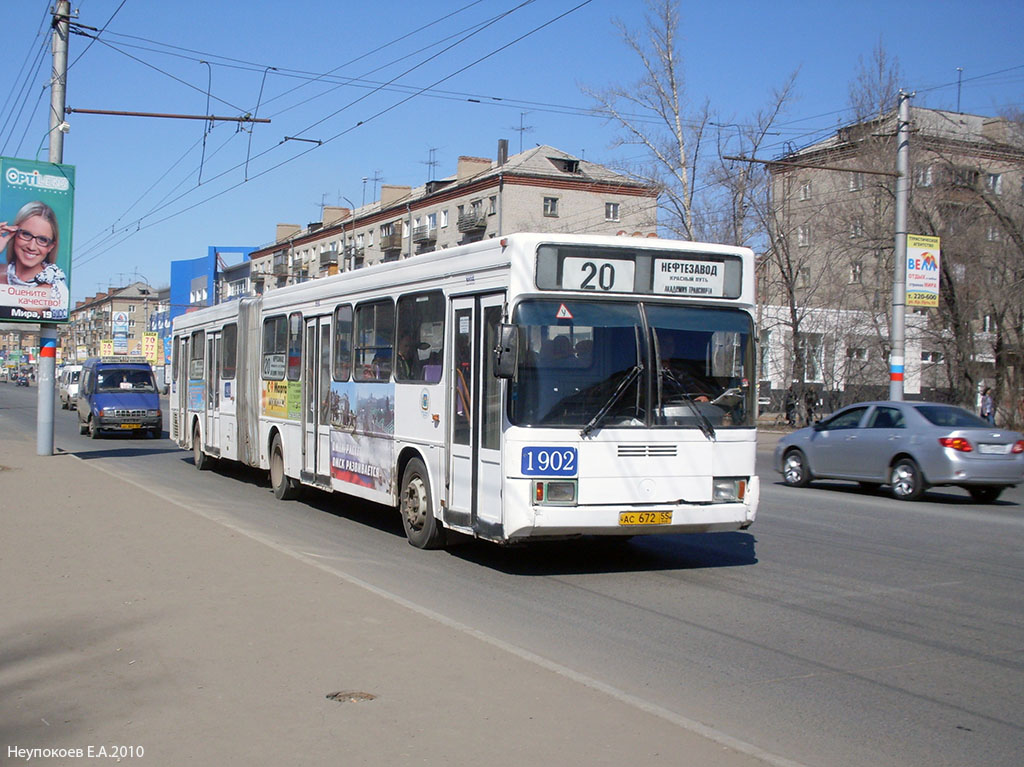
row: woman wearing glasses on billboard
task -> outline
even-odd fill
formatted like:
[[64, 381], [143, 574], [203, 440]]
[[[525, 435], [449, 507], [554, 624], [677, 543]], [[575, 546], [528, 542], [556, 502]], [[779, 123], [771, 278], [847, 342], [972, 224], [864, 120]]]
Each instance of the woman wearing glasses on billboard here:
[[17, 308], [27, 311], [40, 313], [40, 319], [66, 319], [68, 307], [68, 293], [65, 274], [56, 263], [59, 240], [59, 228], [55, 212], [46, 203], [35, 201], [22, 206], [11, 225], [5, 221], [0, 222], [0, 247], [5, 247], [6, 263], [0, 269], [0, 285], [18, 286], [29, 290], [12, 292], [8, 289], [8, 305], [14, 297]]

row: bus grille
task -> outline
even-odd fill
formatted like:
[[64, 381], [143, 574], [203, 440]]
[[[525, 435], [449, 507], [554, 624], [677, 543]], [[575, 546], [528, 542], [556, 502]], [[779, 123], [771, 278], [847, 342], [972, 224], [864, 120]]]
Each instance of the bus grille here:
[[640, 444], [619, 444], [617, 453], [618, 457], [675, 457], [677, 454], [677, 446], [674, 444], [652, 444], [648, 445]]

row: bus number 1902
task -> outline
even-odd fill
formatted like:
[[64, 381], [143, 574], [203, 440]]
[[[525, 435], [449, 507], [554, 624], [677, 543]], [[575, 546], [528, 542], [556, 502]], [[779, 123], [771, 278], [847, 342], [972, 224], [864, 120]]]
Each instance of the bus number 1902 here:
[[521, 470], [522, 474], [528, 476], [574, 476], [578, 473], [577, 448], [558, 447], [528, 446], [522, 449]]

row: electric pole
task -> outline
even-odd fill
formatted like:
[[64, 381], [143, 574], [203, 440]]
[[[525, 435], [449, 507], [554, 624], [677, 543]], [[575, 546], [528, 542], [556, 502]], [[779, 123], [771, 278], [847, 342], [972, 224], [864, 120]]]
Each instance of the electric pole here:
[[892, 306], [889, 396], [891, 400], [903, 400], [905, 363], [905, 332], [907, 219], [909, 196], [909, 132], [910, 112], [909, 103], [910, 95], [901, 90], [898, 96], [897, 171], [895, 200], [894, 276]]
[[[63, 162], [64, 116], [65, 112], [70, 10], [70, 0], [58, 0], [54, 11], [52, 45], [53, 63], [51, 81], [51, 110], [49, 122], [49, 162], [58, 164]], [[42, 322], [40, 326], [40, 341], [38, 371], [37, 414], [37, 454], [42, 456], [53, 455], [54, 445], [55, 383], [57, 332], [57, 325], [51, 322]]]

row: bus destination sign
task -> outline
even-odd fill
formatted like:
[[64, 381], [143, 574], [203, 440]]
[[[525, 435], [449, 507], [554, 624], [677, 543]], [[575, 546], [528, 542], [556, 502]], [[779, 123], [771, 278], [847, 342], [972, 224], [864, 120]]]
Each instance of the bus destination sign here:
[[700, 260], [654, 259], [653, 293], [695, 297], [722, 297], [724, 293], [724, 264], [720, 262]]

